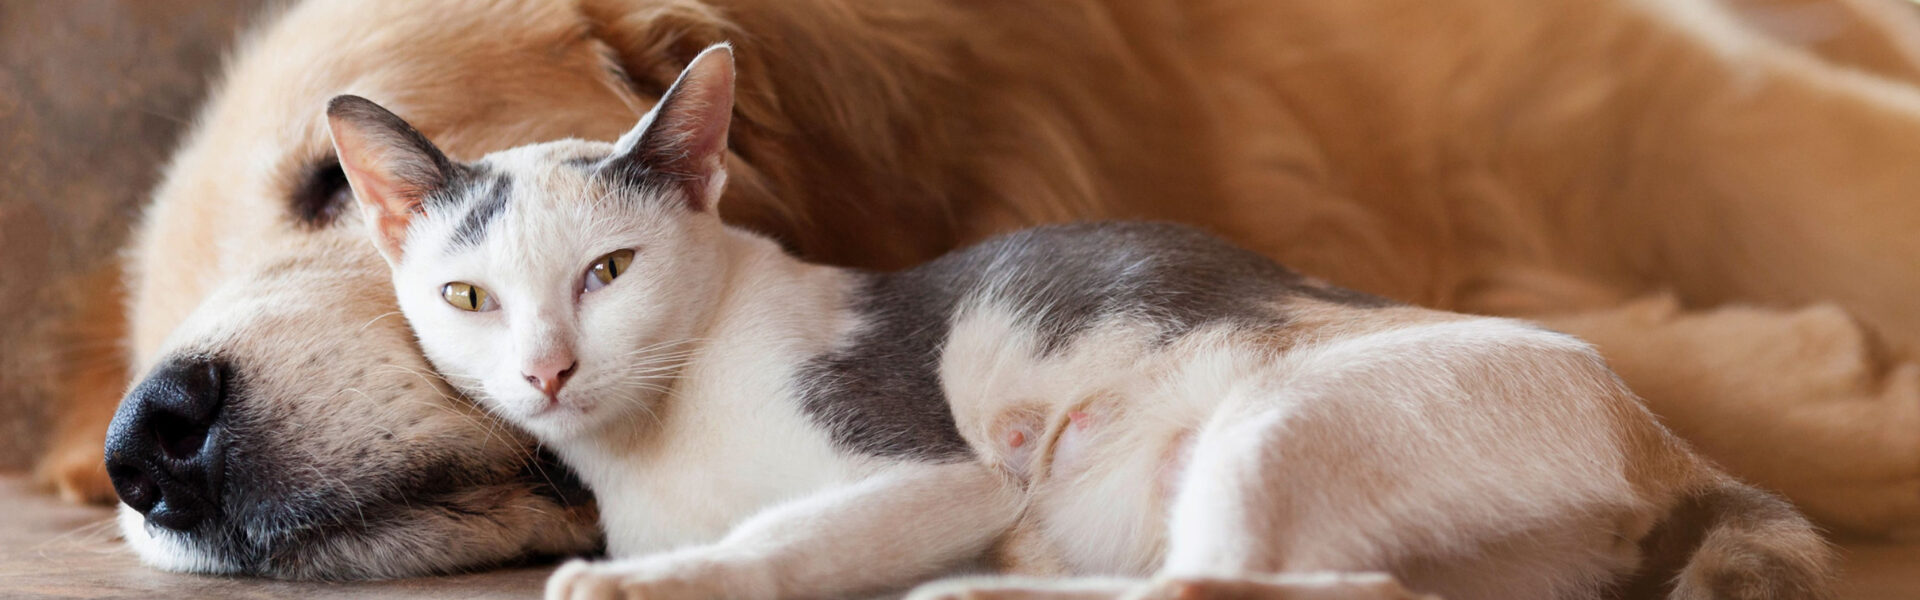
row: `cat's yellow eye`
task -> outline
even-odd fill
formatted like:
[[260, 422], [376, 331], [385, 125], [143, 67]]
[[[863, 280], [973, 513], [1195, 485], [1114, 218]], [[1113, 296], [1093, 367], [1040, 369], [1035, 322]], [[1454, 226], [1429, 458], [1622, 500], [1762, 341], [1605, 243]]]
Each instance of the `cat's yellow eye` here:
[[623, 249], [605, 255], [595, 260], [589, 268], [583, 283], [583, 289], [590, 292], [604, 287], [620, 276], [626, 273], [633, 259], [635, 252], [630, 249]]
[[488, 292], [482, 288], [463, 282], [453, 282], [444, 285], [442, 290], [443, 298], [454, 307], [467, 311], [482, 312], [494, 310], [497, 306]]

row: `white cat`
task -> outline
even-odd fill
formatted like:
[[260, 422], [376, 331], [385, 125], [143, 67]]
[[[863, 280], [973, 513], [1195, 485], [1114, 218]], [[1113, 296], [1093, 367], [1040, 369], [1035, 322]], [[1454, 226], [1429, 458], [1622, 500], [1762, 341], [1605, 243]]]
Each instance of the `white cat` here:
[[1585, 343], [1522, 323], [1431, 312], [1325, 286], [1201, 233], [1176, 226], [1119, 223], [1056, 226], [1011, 233], [898, 274], [865, 273], [803, 263], [764, 237], [724, 225], [717, 212], [724, 185], [734, 65], [724, 45], [702, 53], [648, 115], [615, 144], [565, 140], [511, 149], [470, 164], [454, 163], [399, 118], [367, 100], [343, 95], [327, 107], [335, 145], [375, 242], [393, 267], [399, 302], [429, 358], [457, 387], [549, 444], [597, 493], [612, 561], [564, 566], [549, 583], [550, 597], [739, 598], [833, 597], [900, 589], [968, 565], [1071, 578], [967, 580], [923, 589], [927, 595], [1106, 597], [1144, 593], [1406, 598], [1394, 580], [1346, 574], [1386, 571], [1410, 588], [1460, 598], [1588, 598], [1669, 590], [1675, 598], [1820, 597], [1828, 568], [1824, 543], [1788, 505], [1720, 474], [1658, 425]]

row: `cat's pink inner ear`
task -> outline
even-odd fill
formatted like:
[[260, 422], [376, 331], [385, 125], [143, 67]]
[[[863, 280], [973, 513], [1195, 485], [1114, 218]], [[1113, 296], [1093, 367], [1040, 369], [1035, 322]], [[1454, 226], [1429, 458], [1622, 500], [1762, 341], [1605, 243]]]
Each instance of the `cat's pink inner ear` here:
[[445, 160], [421, 137], [395, 115], [362, 98], [342, 96], [329, 104], [328, 123], [336, 153], [360, 210], [370, 226], [376, 245], [391, 260], [398, 260], [411, 219], [422, 212], [422, 200], [445, 179]]
[[725, 182], [725, 153], [734, 99], [735, 69], [731, 47], [717, 44], [705, 50], [692, 62], [657, 106], [650, 120], [644, 121], [632, 140], [621, 140], [632, 145], [629, 156], [655, 172], [669, 174], [683, 183], [696, 210], [711, 210], [716, 204]]
[[336, 122], [332, 124], [335, 147], [356, 202], [374, 232], [375, 241], [383, 252], [397, 259], [412, 215], [419, 212], [420, 192], [398, 178], [383, 162], [390, 159], [382, 149], [368, 143], [367, 136], [348, 125]]

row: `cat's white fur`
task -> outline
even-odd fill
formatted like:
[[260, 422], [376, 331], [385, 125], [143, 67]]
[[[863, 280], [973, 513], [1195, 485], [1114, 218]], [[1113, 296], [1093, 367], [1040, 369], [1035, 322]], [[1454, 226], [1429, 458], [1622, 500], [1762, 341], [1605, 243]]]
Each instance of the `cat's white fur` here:
[[[768, 239], [722, 225], [714, 206], [725, 173], [700, 136], [724, 135], [732, 69], [726, 49], [709, 49], [647, 118], [616, 146], [568, 140], [498, 152], [481, 163], [512, 182], [508, 206], [472, 248], [449, 248], [467, 213], [437, 209], [397, 178], [429, 165], [387, 153], [407, 142], [345, 111], [330, 113], [336, 144], [377, 241], [393, 266], [399, 301], [429, 357], [454, 383], [555, 449], [598, 494], [612, 561], [568, 564], [549, 581], [549, 597], [827, 597], [904, 587], [984, 558], [1055, 575], [1110, 575], [1104, 580], [977, 580], [921, 591], [924, 595], [1109, 596], [1171, 586], [1301, 592], [1353, 598], [1409, 598], [1394, 581], [1349, 573], [1388, 570], [1413, 587], [1458, 598], [1596, 598], [1639, 566], [1641, 542], [1682, 499], [1699, 493], [1751, 493], [1698, 459], [1660, 427], [1584, 342], [1526, 324], [1398, 307], [1362, 309], [1314, 299], [1274, 300], [1290, 324], [1280, 333], [1213, 324], [1162, 344], [1138, 320], [1106, 318], [1052, 354], [1017, 317], [1026, 307], [986, 301], [958, 308], [937, 365], [944, 394], [970, 455], [938, 460], [880, 456], [845, 449], [796, 399], [796, 370], [864, 325], [848, 307], [855, 279], [840, 270], [801, 263]], [[649, 134], [697, 151], [661, 154], [689, 164], [684, 197], [635, 201], [636, 193], [561, 163], [630, 152]], [[1789, 510], [1729, 536], [1718, 552], [1786, 556], [1786, 578], [1823, 569], [1823, 547], [1806, 523]], [[1675, 595], [1711, 598], [1720, 574], [1758, 572], [1705, 554], [1690, 561]], [[620, 248], [637, 250], [630, 269], [602, 290], [580, 291], [591, 260]], [[578, 360], [577, 372], [552, 399], [526, 381], [525, 372], [557, 356]], [[496, 296], [498, 311], [469, 313], [448, 305], [439, 288], [454, 280], [482, 286]]]

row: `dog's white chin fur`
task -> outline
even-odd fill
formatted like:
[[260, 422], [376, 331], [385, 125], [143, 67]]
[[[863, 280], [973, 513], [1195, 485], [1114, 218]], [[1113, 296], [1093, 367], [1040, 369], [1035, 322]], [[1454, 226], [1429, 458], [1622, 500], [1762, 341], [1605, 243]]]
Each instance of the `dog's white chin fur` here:
[[189, 543], [179, 534], [147, 523], [144, 516], [125, 504], [120, 504], [118, 508], [117, 522], [127, 545], [132, 548], [143, 563], [157, 569], [176, 572], [226, 574], [239, 572], [238, 567], [215, 557]]

